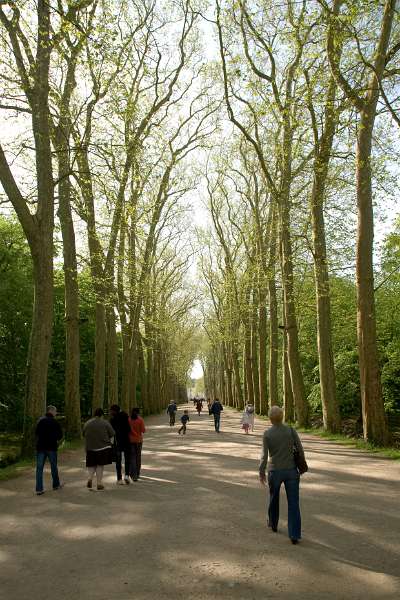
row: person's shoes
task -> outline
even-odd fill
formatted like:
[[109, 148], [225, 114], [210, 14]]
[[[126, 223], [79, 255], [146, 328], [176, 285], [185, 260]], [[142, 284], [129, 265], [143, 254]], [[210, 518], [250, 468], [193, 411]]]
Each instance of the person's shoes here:
[[125, 476], [124, 480], [126, 485], [129, 485], [130, 484], [129, 477], [127, 476]]
[[88, 480], [87, 483], [87, 487], [88, 489], [92, 489], [92, 480]]
[[117, 480], [117, 485], [124, 485], [124, 483], [122, 479], [121, 480]]
[[104, 485], [100, 484], [100, 486], [98, 483], [97, 488], [98, 491], [103, 491], [104, 489]]
[[278, 530], [276, 526], [272, 526], [268, 521], [268, 526], [272, 531], [276, 533]]
[[64, 483], [60, 483], [58, 486], [54, 487], [53, 486], [53, 491], [59, 490], [63, 488], [64, 487]]
[[36, 494], [37, 495], [39, 496], [44, 494], [46, 492], [42, 491], [37, 491]]
[[133, 483], [134, 482], [137, 482], [138, 480], [138, 478], [132, 478]]
[[299, 543], [299, 541], [300, 540], [291, 538], [291, 542], [294, 546], [295, 545]]

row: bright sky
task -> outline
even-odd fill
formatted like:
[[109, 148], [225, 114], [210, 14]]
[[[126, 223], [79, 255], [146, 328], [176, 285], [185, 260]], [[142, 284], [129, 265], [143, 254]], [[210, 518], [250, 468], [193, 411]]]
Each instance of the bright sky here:
[[193, 379], [199, 379], [204, 376], [203, 375], [203, 370], [200, 361], [196, 358], [193, 363], [192, 369], [190, 374], [190, 378]]

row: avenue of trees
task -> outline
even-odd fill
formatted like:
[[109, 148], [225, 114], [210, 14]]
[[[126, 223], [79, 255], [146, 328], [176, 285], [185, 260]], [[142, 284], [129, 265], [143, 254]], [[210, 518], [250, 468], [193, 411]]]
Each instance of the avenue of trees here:
[[283, 402], [286, 420], [305, 426], [310, 422], [310, 408], [322, 412], [324, 429], [336, 432], [346, 411], [362, 417], [364, 439], [384, 445], [389, 437], [385, 407], [399, 406], [395, 389], [398, 372], [388, 348], [398, 344], [391, 307], [398, 305], [396, 273], [393, 242], [387, 242], [385, 259], [378, 277], [374, 269], [374, 203], [393, 207], [397, 191], [392, 177], [398, 166], [398, 96], [400, 43], [399, 8], [395, 0], [383, 2], [309, 1], [264, 2], [264, 1], [216, 2], [216, 27], [225, 106], [231, 128], [217, 151], [210, 153], [205, 174], [212, 228], [201, 242], [208, 245], [200, 266], [211, 297], [211, 310], [204, 315], [210, 347], [203, 357], [208, 392], [218, 392], [228, 404], [240, 407], [250, 400], [263, 415], [271, 404]]
[[[160, 411], [170, 399], [185, 400], [188, 372], [196, 356], [202, 361], [206, 394], [238, 408], [251, 401], [262, 415], [273, 404], [284, 404], [285, 419], [306, 427], [314, 415], [321, 416], [325, 430], [339, 432], [343, 417], [359, 417], [364, 439], [381, 445], [389, 442], [388, 413], [400, 409], [400, 221], [394, 222], [378, 250], [373, 238], [380, 215], [388, 214], [392, 225], [398, 182], [399, 146], [400, 21], [398, 0], [217, 0], [25, 0], [0, 2], [0, 110], [3, 118], [0, 139], [0, 428], [23, 428], [23, 451], [29, 453], [33, 446], [33, 426], [49, 401], [65, 414], [66, 435], [80, 437], [82, 413], [118, 402], [126, 411], [138, 403], [146, 413]], [[207, 211], [207, 222], [195, 229], [192, 216]]]
[[[64, 389], [63, 409], [68, 437], [81, 435], [81, 391], [93, 408], [118, 402], [127, 410], [140, 401], [146, 411], [157, 411], [172, 397], [184, 397], [187, 373], [195, 354], [190, 344], [192, 298], [184, 280], [192, 251], [183, 238], [189, 222], [183, 199], [196, 184], [196, 176], [189, 159], [194, 149], [205, 146], [214, 128], [212, 116], [216, 109], [197, 54], [199, 46], [196, 14], [188, 1], [176, 3], [91, 1], [40, 2], [2, 2], [0, 6], [2, 56], [1, 103], [6, 119], [0, 150], [0, 179], [7, 201], [12, 205], [26, 240], [24, 244], [19, 227], [9, 221], [1, 221], [5, 231], [4, 251], [10, 250], [7, 285], [14, 287], [13, 272], [18, 270], [29, 299], [33, 297], [33, 314], [24, 305], [24, 324], [18, 323], [24, 343], [26, 367], [18, 364], [15, 383], [21, 395], [21, 369], [24, 377], [24, 450], [29, 451], [33, 445], [33, 425], [54, 397], [47, 392]], [[11, 251], [17, 242], [23, 255]]]

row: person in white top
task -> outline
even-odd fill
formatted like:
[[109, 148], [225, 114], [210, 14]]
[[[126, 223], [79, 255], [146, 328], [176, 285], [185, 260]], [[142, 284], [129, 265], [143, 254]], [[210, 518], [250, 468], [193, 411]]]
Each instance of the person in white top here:
[[241, 418], [241, 422], [242, 428], [245, 432], [247, 435], [249, 432], [249, 430], [254, 431], [254, 407], [250, 402], [246, 407], [243, 413]]

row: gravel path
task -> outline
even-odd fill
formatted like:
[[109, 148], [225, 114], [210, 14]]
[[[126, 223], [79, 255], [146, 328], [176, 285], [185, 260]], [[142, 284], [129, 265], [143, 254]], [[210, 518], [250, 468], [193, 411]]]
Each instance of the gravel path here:
[[[257, 467], [265, 422], [257, 420], [255, 433], [246, 437], [239, 429], [239, 413], [225, 409], [222, 418], [222, 434], [214, 433], [209, 415], [196, 416], [192, 408], [187, 436], [177, 436], [177, 428], [168, 427], [167, 416], [148, 418], [144, 448], [142, 480], [129, 486], [116, 486], [113, 467], [107, 467], [104, 493], [85, 489], [84, 457], [81, 451], [64, 453], [60, 460], [64, 489], [35, 497], [33, 472], [0, 485], [0, 598], [10, 600], [118, 600], [282, 599], [400, 600], [400, 463], [375, 457], [310, 436], [302, 436], [311, 471], [302, 478], [301, 494], [303, 525], [303, 542], [297, 546], [291, 546], [286, 533], [286, 502], [282, 502], [280, 530], [277, 535], [267, 529], [265, 515], [266, 492], [258, 484]], [[48, 472], [45, 481], [50, 485]]]

